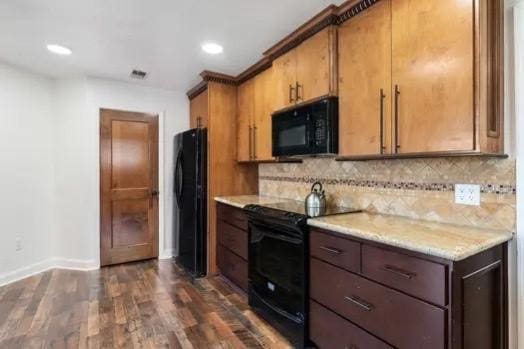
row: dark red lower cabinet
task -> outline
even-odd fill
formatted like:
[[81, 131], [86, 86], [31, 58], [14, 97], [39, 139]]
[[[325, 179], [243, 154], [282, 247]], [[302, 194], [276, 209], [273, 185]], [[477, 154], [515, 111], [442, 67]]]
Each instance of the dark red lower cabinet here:
[[[507, 243], [501, 244], [460, 261], [450, 261], [435, 257], [345, 236], [331, 232], [313, 229], [311, 236], [310, 277], [310, 339], [321, 349], [371, 349], [376, 348], [423, 349], [507, 349]], [[348, 256], [339, 256], [335, 259], [317, 252], [320, 248], [314, 244], [326, 242], [315, 238], [321, 234], [333, 234], [339, 238], [351, 240], [352, 250], [347, 253], [360, 253], [362, 264], [360, 269], [348, 269], [347, 264]], [[355, 248], [355, 244], [360, 244], [360, 249]]]

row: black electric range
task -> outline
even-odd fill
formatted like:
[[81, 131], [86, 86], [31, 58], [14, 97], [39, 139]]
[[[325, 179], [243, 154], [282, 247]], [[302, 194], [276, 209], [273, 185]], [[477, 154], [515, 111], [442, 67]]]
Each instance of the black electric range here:
[[303, 202], [287, 202], [263, 205], [247, 205], [244, 210], [249, 220], [249, 244], [248, 249], [249, 279], [248, 296], [250, 305], [254, 311], [263, 317], [288, 338], [296, 348], [302, 348], [309, 347], [308, 335], [309, 243], [307, 219], [314, 217], [357, 212], [361, 211], [354, 208], [335, 206], [329, 206], [323, 209], [306, 209]]

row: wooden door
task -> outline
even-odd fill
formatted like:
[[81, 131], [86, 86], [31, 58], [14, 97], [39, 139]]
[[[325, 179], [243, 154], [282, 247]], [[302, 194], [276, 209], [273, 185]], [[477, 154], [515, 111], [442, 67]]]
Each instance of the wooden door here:
[[367, 10], [356, 16], [339, 27], [339, 133], [339, 154], [345, 156], [371, 155], [391, 152], [391, 25], [390, 0], [382, 0]]
[[272, 160], [272, 143], [271, 120], [271, 116], [273, 108], [272, 92], [274, 88], [273, 73], [269, 68], [255, 76], [254, 81], [254, 91], [255, 127], [253, 133], [254, 138], [253, 141], [254, 147], [253, 145], [254, 160], [261, 161], [265, 161]]
[[158, 117], [154, 115], [105, 109], [100, 110], [100, 184], [101, 206], [101, 230], [100, 234], [101, 252], [101, 265], [107, 265], [158, 257]]
[[440, 0], [394, 0], [392, 4], [392, 74], [394, 119], [399, 121], [394, 125], [397, 131], [395, 140], [397, 152], [404, 153], [474, 150], [474, 68], [474, 1]]
[[207, 89], [195, 97], [190, 101], [190, 128], [195, 128], [200, 127], [205, 128], [208, 124], [208, 93]]
[[254, 79], [251, 79], [238, 86], [237, 95], [237, 161], [248, 161], [252, 160], [253, 152], [253, 135], [254, 111]]
[[295, 91], [297, 80], [297, 64], [296, 49], [293, 49], [274, 60], [272, 66], [274, 78], [274, 85], [272, 93], [272, 97], [274, 101], [273, 107], [277, 110], [296, 104]]
[[298, 103], [314, 99], [323, 96], [336, 94], [336, 28], [330, 26], [309, 38], [296, 48], [297, 76], [298, 85], [297, 98]]

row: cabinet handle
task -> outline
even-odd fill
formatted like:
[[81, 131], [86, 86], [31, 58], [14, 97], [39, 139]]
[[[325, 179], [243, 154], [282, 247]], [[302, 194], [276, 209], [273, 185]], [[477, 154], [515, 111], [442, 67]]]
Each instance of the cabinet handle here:
[[297, 103], [299, 100], [303, 100], [302, 96], [300, 96], [299, 89], [302, 89], [303, 91], [303, 85], [301, 85], [297, 82], [296, 81], [296, 86], [295, 90], [296, 94], [296, 98], [295, 99]]
[[395, 120], [395, 153], [397, 153], [400, 148], [399, 139], [399, 125], [398, 127], [399, 121], [399, 102], [400, 90], [398, 86], [399, 85], [395, 85], [395, 110], [394, 114]]
[[255, 125], [253, 125], [253, 159], [257, 160], [257, 126]]
[[326, 246], [320, 246], [320, 249], [327, 251], [334, 254], [339, 255], [343, 253], [343, 251], [338, 249]]
[[374, 309], [374, 306], [371, 304], [367, 302], [366, 302], [358, 297], [354, 296], [346, 296], [345, 299], [350, 302], [366, 310], [366, 311], [370, 311]]
[[386, 96], [384, 93], [383, 89], [380, 89], [380, 120], [379, 118], [380, 124], [380, 154], [384, 154], [384, 151], [387, 149], [384, 145], [384, 100]]
[[252, 132], [251, 134], [252, 130], [252, 126], [250, 124], [249, 127], [249, 158], [251, 161], [252, 157]]
[[402, 277], [407, 279], [411, 279], [415, 277], [417, 275], [416, 274], [411, 272], [405, 271], [399, 268], [389, 265], [384, 265], [381, 269], [384, 271], [386, 271]]
[[289, 88], [289, 103], [293, 103], [295, 100], [293, 98], [293, 91], [295, 91], [295, 89], [290, 83]]

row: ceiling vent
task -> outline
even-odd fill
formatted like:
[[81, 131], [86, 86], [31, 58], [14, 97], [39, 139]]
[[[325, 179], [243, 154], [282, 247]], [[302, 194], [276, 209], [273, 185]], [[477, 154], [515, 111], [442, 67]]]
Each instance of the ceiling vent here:
[[140, 79], [142, 80], [146, 78], [148, 74], [148, 73], [143, 71], [134, 69], [132, 71], [130, 75], [131, 78]]

